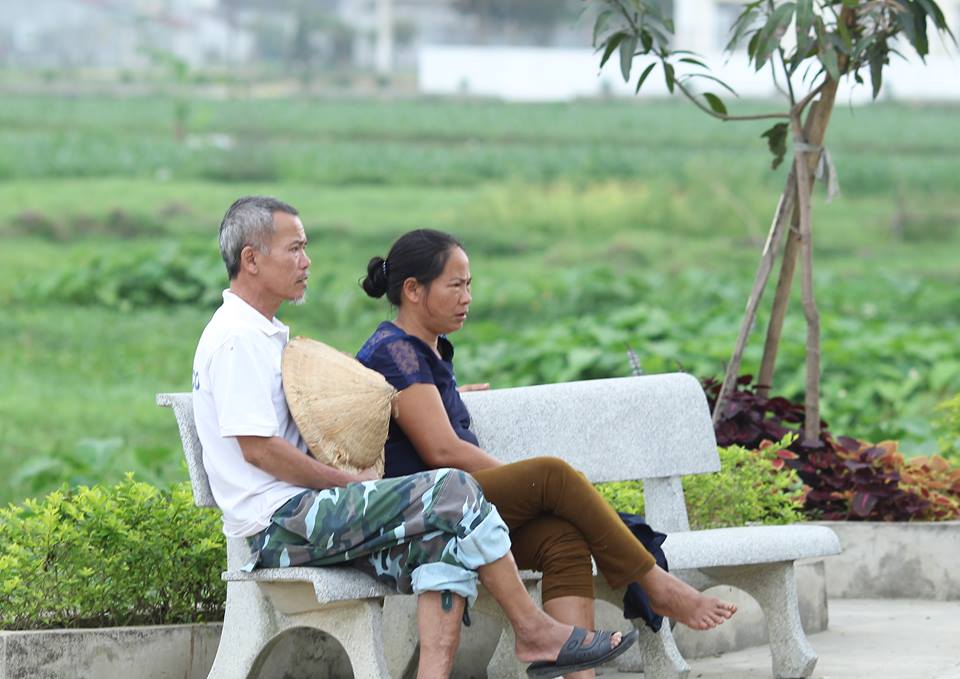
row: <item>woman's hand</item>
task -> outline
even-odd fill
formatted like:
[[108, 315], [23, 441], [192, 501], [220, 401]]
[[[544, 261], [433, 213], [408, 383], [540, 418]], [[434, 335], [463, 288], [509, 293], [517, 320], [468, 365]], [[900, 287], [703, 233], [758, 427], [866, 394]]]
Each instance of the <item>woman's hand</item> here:
[[477, 383], [475, 384], [470, 384], [462, 385], [457, 387], [458, 392], [463, 393], [477, 391], [482, 391], [489, 390], [490, 386], [489, 383]]

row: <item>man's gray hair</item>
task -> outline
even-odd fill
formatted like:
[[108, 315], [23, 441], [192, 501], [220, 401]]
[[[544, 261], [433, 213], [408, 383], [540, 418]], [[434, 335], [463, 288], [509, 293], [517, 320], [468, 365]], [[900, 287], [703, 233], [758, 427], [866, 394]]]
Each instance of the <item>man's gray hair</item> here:
[[295, 208], [288, 204], [268, 196], [246, 196], [236, 200], [227, 211], [220, 225], [219, 236], [220, 251], [231, 280], [237, 277], [240, 267], [240, 254], [244, 247], [249, 245], [264, 253], [269, 253], [269, 243], [274, 232], [273, 213], [280, 212], [295, 216], [299, 214]]

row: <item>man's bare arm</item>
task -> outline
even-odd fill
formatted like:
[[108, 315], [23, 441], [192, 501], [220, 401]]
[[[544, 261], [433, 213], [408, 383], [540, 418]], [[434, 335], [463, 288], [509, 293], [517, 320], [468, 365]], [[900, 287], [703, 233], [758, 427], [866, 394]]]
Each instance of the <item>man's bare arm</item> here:
[[237, 439], [244, 457], [247, 462], [283, 481], [306, 488], [321, 489], [333, 487], [342, 487], [352, 482], [375, 479], [379, 477], [371, 470], [359, 475], [333, 468], [305, 454], [281, 437], [238, 436]]

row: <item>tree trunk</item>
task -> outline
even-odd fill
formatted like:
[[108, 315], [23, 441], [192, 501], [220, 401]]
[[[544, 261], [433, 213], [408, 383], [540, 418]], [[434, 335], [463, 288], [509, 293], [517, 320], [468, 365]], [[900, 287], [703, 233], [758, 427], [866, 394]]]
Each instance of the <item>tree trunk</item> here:
[[[819, 152], [802, 151], [798, 149], [795, 155], [796, 177], [798, 198], [797, 202], [800, 219], [799, 239], [803, 262], [802, 288], [804, 313], [807, 323], [806, 360], [805, 414], [803, 444], [815, 447], [819, 441], [820, 433], [819, 420], [820, 338], [820, 321], [814, 295], [812, 271], [813, 264], [812, 253], [812, 228], [810, 212], [810, 176], [808, 172], [807, 156], [818, 156]], [[793, 126], [795, 143], [807, 143], [799, 119], [795, 117]]]
[[[757, 384], [757, 393], [768, 397], [771, 386], [784, 319], [788, 305], [797, 256], [800, 251], [798, 233], [800, 218], [798, 206], [795, 206], [781, 265], [781, 270], [771, 312]], [[814, 101], [808, 113], [804, 127], [804, 136], [811, 145], [822, 145], [834, 105], [838, 82], [830, 80], [826, 85], [818, 100]], [[819, 153], [807, 154], [807, 164], [811, 178], [809, 182], [811, 193], [813, 185], [812, 176], [819, 161]]]

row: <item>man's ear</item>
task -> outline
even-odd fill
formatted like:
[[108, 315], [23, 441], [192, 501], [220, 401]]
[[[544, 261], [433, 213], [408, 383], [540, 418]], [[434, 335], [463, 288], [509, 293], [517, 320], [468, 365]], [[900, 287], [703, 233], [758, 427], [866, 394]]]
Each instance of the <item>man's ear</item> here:
[[250, 274], [255, 276], [258, 272], [258, 265], [256, 259], [258, 252], [255, 248], [249, 245], [247, 245], [242, 248], [240, 255], [240, 268]]
[[417, 281], [414, 277], [409, 277], [402, 283], [402, 295], [405, 299], [414, 304], [420, 303], [424, 292], [424, 286]]

